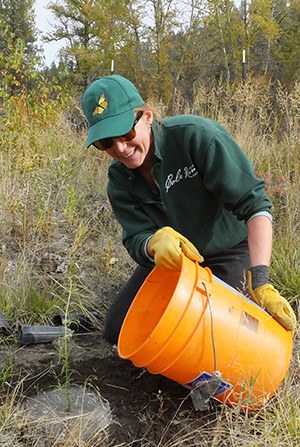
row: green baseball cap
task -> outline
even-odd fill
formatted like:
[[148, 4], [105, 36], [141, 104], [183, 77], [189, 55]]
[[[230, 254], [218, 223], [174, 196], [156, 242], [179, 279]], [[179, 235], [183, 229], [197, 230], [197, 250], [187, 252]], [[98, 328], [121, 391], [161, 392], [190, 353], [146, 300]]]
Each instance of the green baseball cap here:
[[144, 102], [134, 85], [127, 79], [119, 75], [112, 75], [96, 79], [86, 90], [83, 95], [81, 103], [83, 111], [88, 121], [88, 129], [87, 148], [97, 140], [112, 137], [123, 135], [129, 131], [132, 127], [134, 122], [134, 108], [144, 105]]

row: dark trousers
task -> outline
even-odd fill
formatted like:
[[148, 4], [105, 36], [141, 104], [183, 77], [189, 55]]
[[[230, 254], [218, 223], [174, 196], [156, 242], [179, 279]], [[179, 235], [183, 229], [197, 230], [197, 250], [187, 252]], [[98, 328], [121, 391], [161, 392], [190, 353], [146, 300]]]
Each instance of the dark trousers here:
[[[227, 251], [205, 259], [201, 266], [210, 268], [213, 274], [241, 292], [247, 293], [247, 272], [250, 266], [248, 244], [247, 239], [239, 244]], [[119, 334], [123, 321], [132, 302], [139, 289], [153, 268], [149, 268], [138, 266], [133, 274], [118, 293], [114, 302], [108, 312], [105, 325], [104, 334], [104, 338], [112, 344], [117, 344]]]

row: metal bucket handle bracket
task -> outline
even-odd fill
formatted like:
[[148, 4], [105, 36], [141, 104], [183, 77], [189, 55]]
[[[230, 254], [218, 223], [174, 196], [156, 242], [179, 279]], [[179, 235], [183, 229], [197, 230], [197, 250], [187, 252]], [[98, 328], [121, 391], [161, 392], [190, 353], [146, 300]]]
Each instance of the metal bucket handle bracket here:
[[204, 411], [209, 409], [209, 403], [210, 399], [214, 396], [221, 384], [222, 380], [222, 375], [220, 371], [215, 370], [212, 374], [211, 378], [205, 381], [201, 382], [201, 384], [191, 391], [191, 396], [193, 404], [195, 410]]

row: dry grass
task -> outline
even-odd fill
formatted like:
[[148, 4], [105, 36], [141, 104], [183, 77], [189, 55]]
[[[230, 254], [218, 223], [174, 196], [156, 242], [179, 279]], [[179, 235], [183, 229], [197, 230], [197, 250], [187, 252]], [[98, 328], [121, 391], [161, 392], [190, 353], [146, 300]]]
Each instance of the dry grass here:
[[[72, 303], [93, 302], [96, 281], [109, 285], [112, 274], [116, 283], [126, 275], [126, 268], [130, 270], [130, 263], [120, 242], [120, 228], [112, 215], [105, 191], [106, 175], [108, 160], [100, 154], [93, 153], [84, 149], [84, 136], [73, 131], [68, 121], [59, 115], [56, 122], [47, 127], [28, 122], [12, 142], [9, 132], [0, 154], [0, 209], [1, 213], [0, 224], [0, 285], [1, 309], [9, 318], [30, 322], [39, 320], [42, 315], [47, 318], [54, 304], [61, 307], [65, 300], [70, 279], [74, 285]], [[119, 264], [126, 267], [123, 271], [117, 268]]]

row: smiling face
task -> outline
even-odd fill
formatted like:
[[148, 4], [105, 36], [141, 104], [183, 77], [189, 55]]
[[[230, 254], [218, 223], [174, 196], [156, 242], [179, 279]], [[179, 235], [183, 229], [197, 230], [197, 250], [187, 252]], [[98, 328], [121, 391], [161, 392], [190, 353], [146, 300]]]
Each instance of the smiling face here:
[[149, 152], [151, 141], [151, 126], [153, 119], [153, 115], [151, 111], [145, 111], [135, 126], [136, 135], [131, 141], [123, 141], [113, 138], [113, 143], [111, 147], [106, 150], [107, 154], [130, 169], [135, 169], [140, 167], [144, 162]]

